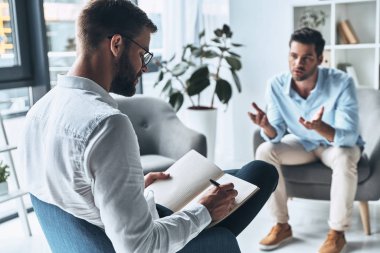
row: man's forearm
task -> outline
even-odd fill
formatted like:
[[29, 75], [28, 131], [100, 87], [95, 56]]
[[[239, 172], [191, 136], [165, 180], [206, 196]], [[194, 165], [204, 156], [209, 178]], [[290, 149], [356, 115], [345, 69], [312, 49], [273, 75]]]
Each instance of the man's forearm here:
[[328, 124], [323, 122], [320, 127], [321, 128], [315, 129], [318, 133], [329, 141], [332, 142], [334, 141], [335, 133], [335, 129], [331, 126]]
[[275, 128], [274, 128], [270, 125], [267, 127], [263, 127], [264, 133], [271, 139], [275, 138], [277, 136], [277, 132], [276, 132]]

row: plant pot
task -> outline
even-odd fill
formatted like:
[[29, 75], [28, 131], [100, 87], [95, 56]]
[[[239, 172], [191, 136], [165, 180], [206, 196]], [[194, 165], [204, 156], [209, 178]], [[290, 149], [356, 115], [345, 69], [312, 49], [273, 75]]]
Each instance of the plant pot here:
[[205, 135], [207, 142], [207, 158], [212, 161], [214, 161], [215, 149], [216, 126], [217, 114], [217, 109], [215, 108], [204, 107], [198, 108], [199, 107], [193, 108], [189, 107], [186, 111], [185, 116], [185, 124], [190, 128]]
[[1, 182], [0, 185], [0, 196], [3, 195], [7, 194], [8, 192], [8, 183], [6, 182]]

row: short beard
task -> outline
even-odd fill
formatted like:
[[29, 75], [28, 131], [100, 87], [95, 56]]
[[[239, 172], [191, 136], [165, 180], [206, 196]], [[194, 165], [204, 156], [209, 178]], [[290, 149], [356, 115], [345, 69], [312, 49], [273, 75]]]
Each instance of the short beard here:
[[124, 96], [129, 96], [127, 97], [133, 96], [136, 92], [135, 82], [139, 75], [134, 72], [134, 68], [130, 62], [128, 57], [126, 53], [123, 53], [123, 54], [120, 59], [118, 72], [116, 76], [114, 78], [111, 84], [110, 92]]
[[302, 76], [298, 77], [294, 76], [292, 76], [295, 81], [302, 81], [306, 80], [312, 76], [313, 76], [314, 73], [318, 70], [318, 66], [315, 67], [315, 68], [310, 71], [306, 73]]

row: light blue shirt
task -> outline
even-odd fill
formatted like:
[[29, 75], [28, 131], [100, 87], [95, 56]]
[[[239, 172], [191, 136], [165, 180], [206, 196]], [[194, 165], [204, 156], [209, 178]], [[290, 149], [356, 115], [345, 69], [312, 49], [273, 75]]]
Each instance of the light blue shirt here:
[[[327, 68], [318, 68], [318, 75], [317, 84], [306, 99], [302, 98], [291, 86], [292, 77], [290, 72], [279, 75], [269, 80], [266, 94], [267, 106], [267, 116], [271, 125], [275, 128], [277, 134], [275, 138], [271, 139], [261, 129], [261, 135], [265, 140], [275, 143], [279, 142], [287, 131], [298, 137], [305, 150], [310, 151], [315, 149], [319, 146], [332, 146], [351, 147], [356, 145], [361, 146], [365, 145], [359, 134], [359, 127], [358, 106], [355, 86], [353, 80], [345, 73], [339, 70]], [[306, 129], [298, 120], [302, 117], [307, 120], [311, 120], [322, 106], [324, 107], [323, 121], [332, 126], [335, 130], [335, 135], [332, 143], [315, 131]]]

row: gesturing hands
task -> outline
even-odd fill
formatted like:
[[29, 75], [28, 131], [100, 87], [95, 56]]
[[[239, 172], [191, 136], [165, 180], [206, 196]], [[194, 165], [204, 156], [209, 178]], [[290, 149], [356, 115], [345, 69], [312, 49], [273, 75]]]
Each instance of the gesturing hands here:
[[234, 189], [234, 185], [231, 183], [227, 184], [224, 184], [217, 187], [214, 187], [208, 190], [206, 194], [199, 200], [199, 203], [205, 206], [208, 210], [213, 221], [221, 219], [225, 217], [234, 206], [235, 198], [237, 196], [238, 192]]
[[306, 128], [312, 130], [316, 130], [321, 129], [321, 128], [323, 124], [322, 118], [324, 111], [324, 107], [322, 106], [319, 111], [315, 114], [311, 121], [308, 121], [306, 120], [302, 117], [299, 118], [299, 122]]
[[256, 110], [257, 114], [254, 114], [250, 112], [248, 112], [248, 116], [249, 116], [253, 123], [259, 126], [263, 129], [265, 133], [269, 138], [273, 138], [277, 135], [276, 131], [269, 122], [269, 121], [265, 112], [257, 106], [257, 104], [253, 102], [252, 105], [255, 110]]
[[265, 112], [258, 107], [256, 103], [253, 102], [252, 104], [253, 108], [257, 111], [257, 114], [254, 114], [250, 112], [248, 112], [248, 114], [253, 123], [254, 123], [259, 126], [263, 128], [267, 127], [269, 124], [269, 122]]
[[324, 107], [322, 106], [319, 111], [315, 114], [311, 121], [306, 120], [302, 117], [299, 118], [299, 122], [306, 128], [310, 130], [314, 130], [331, 142], [334, 140], [335, 133], [335, 129], [326, 123], [322, 121], [322, 119], [324, 111]]
[[151, 172], [144, 176], [145, 189], [147, 187], [157, 180], [164, 180], [170, 178], [170, 174], [162, 172]]

